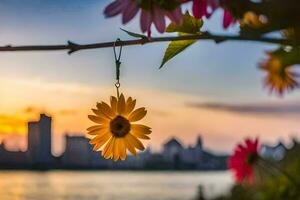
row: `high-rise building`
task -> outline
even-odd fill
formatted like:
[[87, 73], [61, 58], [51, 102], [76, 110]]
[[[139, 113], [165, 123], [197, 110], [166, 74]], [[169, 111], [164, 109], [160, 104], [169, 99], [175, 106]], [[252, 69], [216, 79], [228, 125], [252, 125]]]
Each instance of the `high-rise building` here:
[[70, 168], [76, 168], [80, 167], [85, 168], [89, 167], [90, 163], [90, 155], [93, 151], [90, 151], [90, 146], [86, 137], [82, 136], [70, 136], [66, 135], [66, 148], [64, 153], [62, 157], [62, 164], [67, 167]]
[[40, 114], [40, 119], [39, 121], [29, 122], [28, 125], [28, 153], [30, 157], [31, 161], [32, 164], [39, 167], [47, 167], [52, 162], [51, 145], [51, 125], [52, 119], [44, 114]]

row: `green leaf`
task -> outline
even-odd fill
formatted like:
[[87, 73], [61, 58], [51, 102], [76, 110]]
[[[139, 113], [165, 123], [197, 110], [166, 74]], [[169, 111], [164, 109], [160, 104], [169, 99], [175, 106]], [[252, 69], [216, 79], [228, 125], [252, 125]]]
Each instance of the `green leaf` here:
[[141, 34], [128, 31], [124, 29], [120, 28], [120, 29], [129, 35], [136, 38], [147, 39], [147, 36]]
[[269, 52], [271, 55], [277, 57], [280, 61], [283, 66], [289, 66], [293, 65], [300, 64], [300, 48], [295, 46], [296, 47], [281, 47], [276, 50], [272, 52]]
[[178, 25], [179, 24], [173, 23], [172, 23], [167, 27], [166, 32], [170, 32], [168, 33], [175, 32], [192, 34], [196, 34], [201, 33], [200, 30], [203, 25], [203, 20], [201, 19], [196, 19], [187, 12], [186, 12], [182, 18], [182, 23]]
[[162, 68], [165, 64], [166, 63], [171, 59], [175, 57], [175, 56], [183, 51], [188, 47], [196, 42], [196, 40], [184, 40], [180, 41], [174, 41], [170, 42], [165, 52], [163, 60], [159, 68]]
[[[197, 20], [187, 12], [186, 12], [183, 17], [182, 19], [182, 23], [178, 25], [179, 24], [172, 23], [167, 27], [166, 32], [172, 33], [173, 32], [178, 32], [179, 37], [180, 36], [189, 35], [198, 35], [202, 34], [200, 30], [203, 25], [203, 21], [201, 19]], [[162, 68], [169, 60], [173, 58], [177, 55], [196, 42], [196, 40], [184, 40], [180, 41], [174, 41], [170, 42], [165, 52], [163, 60], [159, 68]]]

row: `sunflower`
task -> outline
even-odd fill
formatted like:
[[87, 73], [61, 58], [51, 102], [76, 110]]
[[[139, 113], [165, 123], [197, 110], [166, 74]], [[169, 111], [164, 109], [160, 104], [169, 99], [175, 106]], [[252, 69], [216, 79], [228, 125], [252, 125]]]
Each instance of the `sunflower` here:
[[271, 92], [274, 91], [278, 93], [279, 95], [283, 95], [284, 92], [292, 90], [298, 87], [299, 85], [297, 81], [297, 78], [299, 75], [291, 70], [292, 66], [285, 66], [278, 57], [274, 55], [271, 53], [269, 53], [269, 58], [261, 64], [260, 68], [265, 71], [267, 72], [267, 74], [264, 80], [265, 86], [269, 88]]
[[93, 138], [90, 140], [90, 144], [94, 145], [93, 151], [102, 151], [102, 156], [107, 159], [114, 159], [115, 161], [119, 159], [125, 160], [126, 156], [126, 150], [136, 157], [137, 153], [136, 149], [143, 151], [145, 148], [139, 139], [150, 139], [148, 135], [151, 133], [151, 128], [141, 124], [134, 123], [144, 118], [147, 113], [144, 107], [140, 108], [134, 110], [137, 101], [129, 97], [125, 102], [125, 98], [123, 94], [118, 98], [111, 96], [110, 101], [110, 105], [104, 102], [97, 103], [97, 109], [91, 109], [95, 115], [89, 115], [88, 118], [92, 121], [96, 123], [97, 125], [89, 127], [87, 130], [89, 135]]

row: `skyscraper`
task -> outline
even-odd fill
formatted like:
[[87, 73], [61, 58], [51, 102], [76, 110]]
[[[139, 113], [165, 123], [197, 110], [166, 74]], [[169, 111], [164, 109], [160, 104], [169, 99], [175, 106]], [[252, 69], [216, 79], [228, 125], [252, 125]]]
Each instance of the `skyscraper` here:
[[38, 167], [44, 168], [46, 167], [50, 167], [49, 164], [50, 166], [52, 160], [51, 147], [51, 125], [52, 119], [44, 114], [40, 114], [40, 119], [39, 121], [29, 122], [28, 125], [28, 152], [32, 165]]

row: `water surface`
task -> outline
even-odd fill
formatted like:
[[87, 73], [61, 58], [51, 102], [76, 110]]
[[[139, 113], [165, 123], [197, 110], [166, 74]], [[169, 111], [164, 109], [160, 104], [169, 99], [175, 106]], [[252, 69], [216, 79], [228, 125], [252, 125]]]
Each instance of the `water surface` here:
[[232, 183], [231, 177], [228, 172], [145, 172], [123, 171], [89, 171], [85, 172], [77, 171], [62, 171], [40, 172], [16, 171], [2, 171], [0, 174], [0, 200], [191, 200], [196, 196], [199, 185], [203, 185], [205, 194], [209, 197], [218, 194], [226, 192]]

